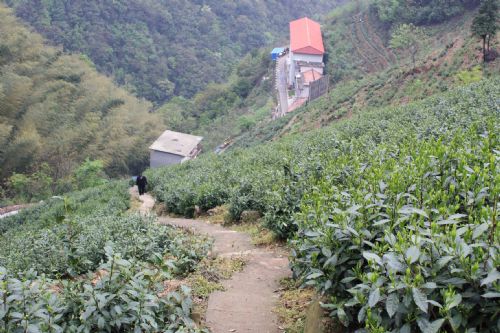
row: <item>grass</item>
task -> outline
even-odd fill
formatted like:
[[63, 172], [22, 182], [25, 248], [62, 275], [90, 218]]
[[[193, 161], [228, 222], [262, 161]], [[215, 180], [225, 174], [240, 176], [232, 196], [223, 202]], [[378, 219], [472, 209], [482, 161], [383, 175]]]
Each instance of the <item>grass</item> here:
[[194, 306], [193, 313], [193, 320], [199, 325], [204, 322], [208, 303], [208, 298], [210, 294], [216, 291], [223, 291], [225, 290], [222, 284], [223, 279], [224, 280], [230, 279], [234, 273], [242, 271], [246, 264], [243, 258], [239, 257], [234, 257], [230, 258], [206, 258], [200, 262], [195, 272], [186, 278], [181, 284], [187, 284], [192, 290], [192, 294]]
[[[278, 244], [279, 240], [273, 232], [263, 226], [259, 218], [252, 221], [243, 221], [246, 223], [232, 224], [229, 225], [230, 229], [236, 231], [245, 233], [250, 235], [252, 240], [252, 244], [256, 246], [261, 246], [265, 247]], [[228, 225], [228, 205], [222, 205], [209, 210], [209, 214], [202, 215], [202, 218], [213, 224]]]
[[280, 281], [279, 304], [273, 309], [278, 317], [280, 328], [287, 333], [337, 333], [342, 332], [346, 329], [333, 321], [320, 306], [319, 302], [324, 301], [318, 294], [312, 286], [302, 287], [300, 281], [289, 278], [285, 278]]
[[304, 332], [305, 321], [307, 310], [311, 303], [317, 296], [313, 288], [305, 288], [301, 289], [297, 283], [297, 281], [289, 278], [285, 278], [280, 281], [281, 288], [279, 304], [275, 307], [274, 311], [278, 316], [280, 327], [287, 333], [300, 333]]
[[255, 221], [257, 222], [250, 223], [236, 224], [231, 226], [232, 230], [245, 233], [251, 235], [252, 244], [256, 246], [268, 247], [268, 246], [280, 244], [278, 237], [271, 231], [263, 226], [259, 221]]
[[212, 224], [218, 224], [223, 225], [227, 223], [228, 206], [227, 205], [223, 205], [214, 208], [210, 210], [205, 214], [201, 216], [202, 218]]

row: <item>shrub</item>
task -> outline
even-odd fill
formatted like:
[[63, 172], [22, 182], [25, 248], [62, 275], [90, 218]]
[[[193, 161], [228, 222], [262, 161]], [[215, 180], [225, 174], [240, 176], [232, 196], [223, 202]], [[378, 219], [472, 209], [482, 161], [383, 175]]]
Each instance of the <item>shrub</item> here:
[[127, 331], [200, 332], [190, 318], [192, 302], [189, 296], [190, 292], [188, 288], [182, 286], [181, 291], [166, 293], [160, 281], [168, 277], [159, 269], [149, 267], [135, 260], [124, 260], [119, 253], [115, 253], [108, 245], [105, 250], [107, 259], [100, 267], [101, 275], [88, 274], [87, 278], [60, 282], [48, 279], [30, 271], [17, 278], [10, 275], [5, 268], [0, 267], [0, 296], [2, 307], [0, 319], [0, 327], [7, 332], [23, 329], [23, 331], [64, 332]]
[[[499, 150], [500, 112], [495, 102], [500, 91], [498, 78], [458, 88], [444, 94], [402, 107], [381, 109], [356, 115], [327, 129], [285, 139], [253, 149], [232, 151], [219, 157], [206, 156], [177, 167], [151, 171], [153, 187], [161, 199], [175, 197], [182, 200], [181, 192], [206, 194], [215, 180], [227, 196], [219, 200], [229, 204], [230, 215], [235, 219], [246, 209], [258, 210], [264, 217], [267, 227], [283, 238], [291, 239], [294, 276], [315, 287], [327, 297], [326, 308], [330, 309], [331, 315], [352, 330], [360, 332], [437, 332], [441, 330], [463, 332], [491, 332], [498, 331], [498, 240], [497, 228], [500, 188]], [[203, 196], [193, 195], [178, 205], [196, 205]]]
[[295, 257], [293, 263], [295, 275], [304, 277], [306, 284], [315, 285], [330, 297], [325, 307], [331, 310], [331, 315], [352, 329], [363, 328], [370, 332], [437, 332], [442, 325], [457, 331], [495, 332], [498, 328], [498, 273], [499, 253], [497, 224], [500, 189], [500, 167], [495, 149], [499, 144], [498, 124], [485, 133], [473, 130], [440, 139], [421, 142], [412, 140], [393, 145], [380, 145], [367, 160], [353, 160], [350, 175], [343, 184], [334, 179], [338, 169], [333, 165], [328, 166], [324, 177], [303, 196], [300, 213], [294, 215], [300, 230], [293, 242]]

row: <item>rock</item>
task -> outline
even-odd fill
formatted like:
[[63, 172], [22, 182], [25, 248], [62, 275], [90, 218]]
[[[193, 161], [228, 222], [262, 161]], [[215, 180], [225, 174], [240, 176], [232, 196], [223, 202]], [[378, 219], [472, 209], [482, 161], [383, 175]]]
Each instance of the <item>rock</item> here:
[[322, 324], [323, 310], [320, 305], [318, 300], [312, 302], [307, 311], [304, 329], [304, 333], [324, 333], [324, 328]]
[[256, 221], [260, 219], [261, 217], [261, 215], [259, 211], [253, 210], [246, 210], [242, 212], [240, 220], [244, 223], [251, 223]]
[[195, 218], [200, 216], [202, 212], [201, 208], [199, 206], [195, 205], [194, 210], [194, 216]]

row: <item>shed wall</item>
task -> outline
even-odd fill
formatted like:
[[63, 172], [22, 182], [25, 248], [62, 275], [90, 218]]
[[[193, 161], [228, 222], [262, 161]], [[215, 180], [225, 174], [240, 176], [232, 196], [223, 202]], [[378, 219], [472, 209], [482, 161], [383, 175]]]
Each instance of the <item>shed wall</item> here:
[[152, 150], [150, 150], [150, 167], [152, 168], [156, 168], [168, 165], [177, 164], [181, 163], [181, 161], [185, 158], [182, 156], [169, 153]]

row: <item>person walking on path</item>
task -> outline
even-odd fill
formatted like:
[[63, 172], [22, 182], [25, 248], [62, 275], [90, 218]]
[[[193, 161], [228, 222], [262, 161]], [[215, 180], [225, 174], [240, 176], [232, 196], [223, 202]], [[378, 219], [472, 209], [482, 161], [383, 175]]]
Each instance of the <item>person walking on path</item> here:
[[142, 195], [146, 193], [147, 178], [144, 176], [140, 174], [139, 174], [136, 180], [136, 185], [138, 186], [139, 194], [140, 195]]

